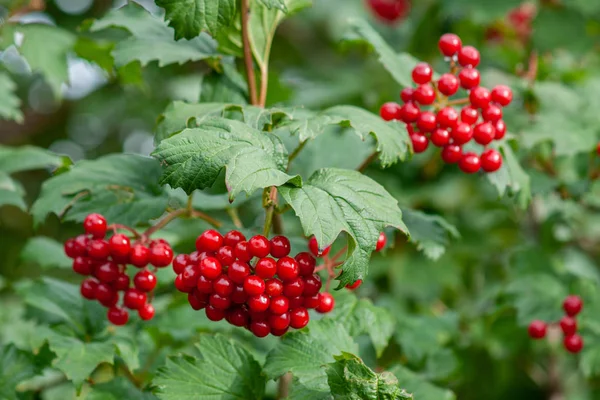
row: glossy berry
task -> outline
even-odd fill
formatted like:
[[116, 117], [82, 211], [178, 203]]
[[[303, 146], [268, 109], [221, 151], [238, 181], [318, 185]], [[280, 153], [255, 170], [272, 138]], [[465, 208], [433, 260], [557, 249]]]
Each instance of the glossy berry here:
[[430, 139], [433, 144], [438, 147], [442, 147], [450, 143], [450, 133], [445, 129], [437, 129], [431, 134]]
[[469, 95], [469, 99], [473, 107], [480, 108], [484, 108], [488, 106], [491, 100], [491, 95], [488, 89], [480, 86], [472, 89]]
[[106, 262], [96, 266], [94, 269], [94, 276], [101, 282], [107, 283], [111, 283], [115, 281], [119, 277], [120, 273], [118, 265], [113, 262]]
[[128, 321], [129, 317], [129, 313], [125, 309], [117, 307], [111, 307], [107, 312], [107, 319], [113, 324], [119, 326], [125, 325]]
[[298, 262], [299, 270], [299, 276], [305, 276], [312, 275], [316, 266], [316, 259], [312, 255], [307, 252], [301, 252], [296, 255], [294, 259]]
[[425, 135], [419, 132], [415, 132], [410, 135], [410, 137], [414, 152], [416, 153], [420, 153], [424, 152], [428, 148], [429, 140]]
[[477, 67], [480, 61], [480, 53], [475, 47], [471, 46], [464, 46], [458, 53], [458, 61], [461, 66], [466, 67], [466, 66]]
[[265, 282], [265, 293], [271, 297], [275, 297], [281, 295], [283, 292], [283, 284], [280, 280], [276, 279], [271, 279]]
[[115, 305], [118, 301], [119, 297], [116, 291], [109, 285], [105, 283], [99, 283], [96, 287], [95, 293], [95, 297], [100, 303], [106, 307], [111, 307]]
[[173, 270], [176, 274], [182, 273], [184, 268], [187, 266], [190, 261], [189, 258], [190, 257], [186, 254], [178, 254], [174, 259], [172, 264]]
[[450, 164], [458, 162], [462, 157], [462, 148], [457, 145], [452, 144], [444, 147], [441, 153], [441, 157], [443, 161]]
[[145, 305], [138, 310], [138, 314], [141, 319], [144, 320], [150, 320], [154, 317], [155, 313], [155, 309], [153, 305], [149, 303], [146, 303]]
[[311, 253], [316, 257], [323, 257], [328, 255], [331, 248], [331, 246], [327, 246], [326, 248], [321, 251], [317, 241], [315, 237], [313, 235], [309, 241], [308, 246]]
[[437, 124], [436, 118], [435, 114], [429, 111], [426, 111], [421, 113], [417, 121], [417, 125], [418, 129], [422, 132], [432, 132], [436, 128]]
[[291, 249], [291, 245], [289, 240], [284, 236], [274, 236], [270, 241], [270, 251], [272, 256], [276, 258], [281, 258], [289, 255]]
[[495, 127], [495, 140], [499, 140], [503, 138], [504, 138], [507, 129], [506, 126], [505, 122], [502, 120], [500, 120], [496, 122]]
[[563, 344], [566, 350], [572, 353], [578, 353], [582, 350], [583, 346], [583, 340], [580, 335], [575, 334], [574, 335], [566, 336], [563, 341]]
[[400, 96], [403, 102], [406, 103], [412, 100], [413, 99], [414, 89], [409, 87], [405, 88], [401, 91]]
[[214, 257], [207, 257], [201, 261], [199, 266], [200, 274], [209, 280], [213, 280], [219, 277], [222, 271], [222, 267], [219, 261]]
[[80, 292], [83, 297], [87, 299], [92, 300], [96, 298], [96, 294], [95, 293], [98, 285], [97, 281], [91, 278], [89, 278], [84, 280], [81, 284], [80, 288]]
[[494, 172], [498, 170], [502, 165], [502, 156], [497, 150], [493, 149], [487, 149], [482, 153], [480, 158], [481, 164], [482, 169], [487, 172]]
[[290, 313], [290, 326], [295, 329], [301, 329], [307, 325], [310, 319], [309, 314], [306, 308], [302, 307], [294, 308]]
[[243, 286], [234, 286], [233, 291], [231, 294], [231, 299], [233, 303], [237, 304], [241, 304], [245, 303], [248, 297], [243, 288]]
[[401, 120], [407, 123], [411, 123], [417, 121], [421, 111], [417, 104], [411, 101], [402, 106], [401, 112]]
[[205, 313], [208, 319], [212, 321], [219, 321], [225, 318], [226, 313], [225, 310], [216, 308], [211, 305], [207, 305], [205, 308]]
[[224, 239], [222, 235], [218, 232], [214, 230], [207, 230], [198, 237], [196, 241], [196, 248], [199, 252], [206, 251], [215, 252], [223, 245]]
[[547, 325], [543, 321], [537, 320], [533, 320], [530, 324], [528, 328], [528, 333], [531, 338], [536, 339], [540, 339], [545, 337], [547, 329]]
[[432, 105], [435, 100], [435, 92], [433, 86], [430, 84], [425, 84], [418, 86], [415, 90], [413, 97], [414, 101], [420, 104], [425, 105]]
[[451, 57], [457, 53], [462, 48], [462, 43], [460, 39], [457, 35], [451, 33], [447, 33], [442, 35], [438, 42], [438, 46], [443, 55], [447, 57]]
[[290, 322], [290, 314], [288, 312], [278, 315], [273, 314], [269, 316], [268, 322], [269, 326], [277, 330], [281, 330], [286, 328], [289, 326]]
[[155, 288], [157, 283], [157, 279], [155, 274], [151, 272], [146, 270], [142, 270], [137, 273], [134, 277], [134, 284], [137, 289], [143, 291], [147, 292], [151, 291]]
[[409, 0], [368, 0], [366, 1], [370, 8], [378, 18], [384, 22], [389, 23], [395, 22], [399, 20], [406, 15], [410, 6]]
[[160, 267], [165, 267], [169, 265], [173, 259], [173, 252], [171, 248], [168, 244], [159, 243], [155, 245], [150, 248], [149, 261], [153, 266]]
[[243, 284], [244, 290], [249, 296], [255, 296], [264, 293], [265, 289], [265, 283], [263, 279], [257, 276], [252, 275], [246, 277]]
[[583, 306], [583, 303], [580, 297], [575, 295], [570, 295], [563, 301], [563, 308], [567, 315], [573, 317], [577, 315], [581, 310]]
[[479, 71], [476, 68], [466, 67], [461, 70], [458, 75], [459, 82], [461, 87], [467, 90], [470, 90], [474, 88], [479, 86], [481, 80]]
[[452, 107], [444, 107], [437, 113], [436, 120], [440, 128], [453, 129], [458, 123], [459, 119], [459, 115], [457, 111]]
[[473, 131], [471, 125], [461, 122], [451, 131], [451, 135], [454, 144], [460, 145], [469, 142], [473, 136]]
[[506, 106], [510, 104], [512, 100], [513, 96], [512, 90], [508, 86], [502, 85], [498, 85], [492, 89], [491, 96], [492, 101], [497, 103], [502, 106]]
[[213, 307], [217, 308], [218, 309], [226, 310], [230, 307], [231, 303], [231, 301], [230, 297], [224, 296], [222, 296], [216, 293], [213, 293], [209, 298], [209, 304]]
[[107, 258], [110, 254], [110, 248], [109, 244], [106, 240], [100, 239], [95, 239], [88, 242], [88, 247], [87, 254], [92, 258], [99, 260], [103, 260]]
[[319, 304], [316, 308], [316, 311], [320, 313], [327, 313], [331, 311], [334, 307], [335, 303], [335, 301], [333, 297], [330, 293], [324, 292], [323, 293], [319, 293]]
[[270, 303], [269, 310], [271, 313], [277, 315], [282, 314], [288, 311], [289, 309], [289, 302], [288, 297], [284, 296], [278, 296], [272, 298]]
[[260, 338], [265, 337], [270, 333], [270, 328], [267, 322], [261, 321], [253, 321], [250, 325], [250, 330], [255, 336]]
[[397, 120], [402, 120], [401, 106], [397, 103], [393, 102], [389, 102], [382, 105], [380, 109], [380, 117], [386, 121]]
[[255, 271], [256, 275], [262, 278], [266, 279], [271, 278], [275, 276], [277, 272], [277, 263], [274, 259], [267, 257], [259, 259], [255, 266]]
[[217, 251], [216, 256], [216, 257], [219, 261], [223, 267], [225, 267], [231, 265], [235, 260], [234, 251], [232, 247], [230, 246], [223, 246]]
[[461, 158], [458, 163], [460, 169], [464, 172], [470, 174], [475, 173], [479, 170], [481, 166], [481, 162], [479, 157], [475, 153], [469, 152], [464, 154]]
[[261, 235], [254, 236], [248, 241], [250, 253], [255, 257], [259, 257], [259, 258], [268, 256], [270, 253], [270, 244], [269, 240], [265, 237]]
[[473, 139], [478, 143], [482, 145], [486, 145], [493, 141], [495, 137], [495, 132], [494, 127], [491, 122], [485, 122], [476, 125], [473, 130]]
[[250, 268], [248, 264], [244, 262], [239, 261], [235, 261], [227, 270], [227, 274], [231, 280], [235, 283], [240, 285], [244, 283], [245, 279], [250, 273]]
[[301, 296], [303, 293], [305, 288], [305, 284], [303, 278], [298, 278], [284, 283], [283, 294], [289, 298], [293, 298]]
[[249, 315], [248, 311], [243, 308], [239, 307], [230, 310], [227, 314], [227, 318], [229, 323], [235, 326], [241, 327], [245, 327], [248, 323]]
[[378, 238], [375, 251], [379, 252], [380, 251], [385, 247], [387, 240], [387, 238], [384, 232], [380, 232], [379, 238]]
[[318, 294], [322, 286], [322, 282], [320, 277], [318, 274], [314, 274], [305, 278], [304, 279], [304, 283], [303, 292], [299, 293], [295, 292], [294, 294], [298, 296], [302, 295], [308, 297]]
[[129, 257], [130, 257], [130, 263], [135, 266], [139, 268], [143, 268], [148, 264], [150, 255], [150, 250], [145, 246], [141, 244], [136, 244], [132, 246]]
[[460, 117], [461, 121], [468, 124], [472, 124], [476, 123], [479, 117], [478, 110], [475, 108], [469, 106], [465, 106], [461, 111]]
[[82, 253], [79, 252], [74, 239], [68, 239], [64, 244], [64, 251], [66, 255], [70, 258], [74, 258], [78, 256], [83, 256], [85, 255], [85, 251], [81, 252]]
[[242, 241], [246, 241], [246, 237], [240, 232], [235, 230], [231, 230], [233, 231], [228, 232], [224, 237], [223, 243], [227, 246], [234, 248], [237, 244], [238, 243]]
[[222, 275], [215, 279], [212, 283], [212, 287], [214, 292], [224, 297], [229, 296], [233, 293], [234, 289], [234, 284], [232, 280], [226, 275]]
[[93, 265], [90, 259], [86, 257], [77, 257], [73, 260], [72, 267], [73, 271], [79, 274], [84, 275], [88, 275], [92, 274], [93, 270]]
[[577, 323], [575, 319], [571, 317], [567, 316], [563, 316], [565, 317], [562, 317], [559, 324], [565, 336], [569, 336], [575, 334], [577, 330]]
[[459, 86], [459, 80], [454, 74], [444, 73], [440, 78], [438, 82], [438, 91], [446, 96], [451, 96], [455, 94], [458, 90]]
[[247, 304], [250, 310], [254, 312], [263, 312], [268, 309], [270, 305], [270, 301], [269, 297], [264, 294], [260, 294], [255, 296], [249, 297], [247, 301]]
[[253, 256], [250, 250], [250, 246], [248, 242], [246, 241], [240, 241], [234, 248], [234, 255], [238, 260], [242, 261], [247, 262], [251, 260]]
[[85, 219], [83, 224], [85, 232], [91, 235], [95, 238], [102, 238], [106, 235], [107, 229], [107, 221], [102, 215], [93, 213], [95, 214], [89, 214]]
[[114, 257], [128, 257], [131, 249], [130, 242], [129, 238], [123, 234], [114, 234], [109, 240], [110, 254]]
[[85, 235], [79, 235], [73, 239], [73, 245], [72, 243], [73, 251], [77, 254], [74, 256], [86, 256], [87, 254], [87, 250], [90, 239]]
[[319, 296], [317, 293], [316, 295], [309, 297], [304, 297], [303, 300], [303, 307], [307, 308], [308, 309], [315, 309], [320, 303]]
[[429, 64], [421, 62], [414, 67], [412, 71], [412, 77], [413, 81], [417, 84], [425, 84], [430, 82], [432, 78], [433, 74], [433, 69]]
[[124, 273], [120, 273], [117, 278], [113, 283], [114, 290], [115, 289], [119, 291], [123, 291], [129, 288], [130, 284], [130, 279], [128, 275]]
[[346, 285], [346, 288], [350, 290], [354, 290], [361, 286], [362, 282], [362, 280], [358, 279], [360, 280], [358, 280], [351, 284]]
[[142, 307], [146, 303], [147, 299], [146, 293], [136, 289], [128, 289], [125, 293], [123, 297], [123, 302], [126, 307], [132, 309], [138, 309]]
[[295, 280], [299, 275], [299, 267], [298, 262], [294, 259], [290, 257], [284, 257], [279, 259], [277, 263], [277, 274], [280, 279], [285, 282]]
[[490, 121], [495, 123], [496, 122], [502, 118], [503, 114], [502, 109], [498, 106], [494, 104], [490, 104], [482, 110], [482, 116], [485, 121]]

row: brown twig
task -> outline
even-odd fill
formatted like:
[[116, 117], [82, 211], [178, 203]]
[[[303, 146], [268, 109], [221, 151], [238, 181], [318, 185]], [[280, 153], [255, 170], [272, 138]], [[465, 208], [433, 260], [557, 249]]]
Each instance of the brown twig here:
[[256, 80], [253, 63], [252, 53], [250, 45], [249, 30], [249, 0], [241, 0], [241, 14], [242, 36], [244, 58], [250, 101], [252, 105], [259, 105], [257, 97]]
[[469, 98], [462, 98], [464, 99], [459, 99], [451, 100], [446, 103], [447, 106], [461, 105], [469, 103]]
[[117, 229], [125, 230], [131, 233], [136, 238], [140, 238], [142, 235], [134, 229], [128, 226], [123, 225], [119, 224], [111, 224], [108, 228], [113, 230], [119, 230]]
[[379, 152], [375, 151], [358, 167], [357, 166], [357, 171], [362, 172], [364, 172], [369, 165], [377, 158]]

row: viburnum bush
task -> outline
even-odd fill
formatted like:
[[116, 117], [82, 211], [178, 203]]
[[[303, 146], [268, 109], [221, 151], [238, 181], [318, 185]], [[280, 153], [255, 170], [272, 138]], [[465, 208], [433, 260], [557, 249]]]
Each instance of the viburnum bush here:
[[600, 377], [600, 232], [600, 118], [597, 110], [600, 85], [596, 1], [481, 2], [458, 0], [198, 0], [72, 1], [16, 0], [0, 6], [0, 233], [0, 399], [475, 399], [540, 398], [589, 400], [600, 398], [597, 382]]

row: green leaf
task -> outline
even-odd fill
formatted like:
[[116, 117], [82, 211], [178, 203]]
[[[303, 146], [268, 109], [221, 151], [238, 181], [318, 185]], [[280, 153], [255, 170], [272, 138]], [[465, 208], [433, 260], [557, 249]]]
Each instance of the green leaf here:
[[20, 109], [21, 102], [19, 98], [15, 93], [17, 86], [8, 74], [0, 72], [0, 118], [7, 120], [13, 120], [20, 123], [23, 123], [23, 115]]
[[280, 10], [284, 12], [287, 12], [287, 7], [285, 3], [285, 0], [259, 0], [261, 3], [265, 5], [268, 9], [275, 8]]
[[496, 188], [500, 196], [508, 195], [515, 198], [518, 204], [522, 209], [526, 208], [531, 200], [531, 184], [529, 175], [524, 171], [512, 149], [506, 141], [497, 143], [497, 147], [503, 156], [504, 161], [502, 167], [496, 172], [486, 174], [487, 178]]
[[195, 348], [193, 356], [183, 355], [168, 358], [165, 367], [160, 370], [154, 384], [159, 388], [158, 397], [167, 400], [174, 400], [198, 398], [207, 399], [263, 399], [266, 382], [258, 363], [247, 350], [238, 343], [219, 334], [213, 336], [206, 334], [201, 336], [199, 343]]
[[371, 45], [379, 57], [379, 60], [383, 66], [391, 75], [397, 83], [404, 87], [412, 87], [413, 83], [411, 78], [412, 70], [419, 61], [407, 53], [396, 53], [384, 40], [366, 21], [359, 19], [350, 20], [350, 33], [348, 40], [352, 41], [361, 40]]
[[237, 0], [156, 0], [156, 4], [166, 10], [165, 19], [169, 20], [169, 25], [175, 29], [175, 39], [185, 38], [190, 39], [198, 36], [201, 32], [205, 31], [215, 36], [223, 29], [233, 23], [233, 18], [236, 16]]
[[437, 352], [451, 339], [459, 334], [458, 317], [455, 313], [448, 312], [440, 316], [420, 315], [415, 315], [405, 314], [396, 316], [397, 323], [395, 334], [396, 339], [402, 347], [402, 351], [411, 363], [420, 363], [424, 358]]
[[68, 53], [72, 51], [76, 40], [76, 36], [70, 32], [54, 26], [38, 24], [16, 25], [7, 24], [3, 28], [3, 34], [0, 40], [0, 47], [5, 48], [15, 43], [17, 37], [22, 35], [22, 40], [17, 47], [20, 53], [25, 59], [33, 72], [38, 72], [42, 74], [56, 96], [60, 96], [62, 84], [68, 82], [68, 72], [67, 57]]
[[393, 373], [399, 381], [401, 386], [411, 393], [417, 400], [455, 400], [456, 398], [455, 394], [450, 390], [444, 389], [432, 384], [420, 375], [401, 365], [397, 365], [388, 370]]
[[169, 28], [161, 19], [151, 14], [142, 7], [133, 2], [123, 7], [111, 11], [101, 19], [94, 21], [89, 29], [94, 32], [113, 27], [123, 28], [132, 33], [130, 37], [117, 43], [112, 52], [116, 66], [124, 66], [135, 61], [139, 61], [144, 66], [153, 61], [158, 61], [159, 68], [174, 63], [182, 64], [186, 62], [202, 60], [216, 56], [216, 42], [206, 34], [202, 34], [190, 40], [182, 39], [177, 41], [173, 39], [173, 29]]
[[264, 368], [265, 373], [269, 379], [275, 379], [290, 371], [295, 378], [292, 392], [298, 390], [300, 394], [306, 394], [306, 390], [310, 390], [316, 398], [328, 398], [329, 391], [327, 383], [327, 378], [324, 366], [335, 361], [334, 356], [347, 352], [354, 353], [358, 352], [358, 347], [343, 326], [330, 319], [324, 319], [317, 321], [313, 321], [303, 330], [291, 332], [285, 335], [274, 349], [269, 352]]
[[114, 64], [114, 60], [112, 54], [112, 52], [115, 46], [115, 43], [108, 41], [97, 41], [84, 37], [79, 37], [75, 45], [74, 50], [78, 56], [84, 59], [95, 63], [109, 74], [113, 72]]
[[83, 221], [88, 212], [97, 212], [103, 214], [110, 223], [119, 223], [132, 226], [158, 217], [165, 211], [168, 201], [167, 193], [157, 183], [161, 173], [161, 168], [158, 162], [152, 158], [131, 154], [115, 154], [102, 157], [96, 160], [87, 160], [78, 162], [69, 170], [53, 177], [44, 182], [41, 193], [31, 210], [36, 225], [42, 223], [50, 212], [68, 220]]
[[32, 146], [9, 147], [0, 145], [0, 173], [11, 174], [15, 172], [47, 168], [54, 168], [69, 164], [69, 160], [56, 154], [44, 149]]
[[[588, 21], [579, 12], [563, 7], [541, 7], [533, 20], [532, 39], [534, 46], [542, 52], [546, 52], [560, 48], [562, 49], [567, 48], [572, 52], [582, 54], [589, 52], [597, 42], [595, 43], [592, 35], [588, 34], [587, 29]], [[556, 28], [560, 23], [561, 29]]]
[[395, 322], [393, 317], [386, 309], [375, 306], [369, 299], [359, 299], [352, 293], [348, 291], [339, 291], [336, 297], [336, 306], [330, 316], [333, 320], [342, 324], [348, 331], [351, 336], [357, 337], [363, 334], [368, 334], [374, 346], [378, 358], [382, 354], [384, 349], [386, 348], [395, 328]]
[[13, 344], [0, 347], [0, 371], [3, 371], [0, 375], [0, 398], [7, 400], [19, 400], [16, 390], [19, 383], [34, 376], [37, 372], [35, 366], [34, 361], [29, 354], [19, 350]]
[[182, 187], [188, 194], [197, 189], [211, 188], [222, 169], [226, 168], [225, 181], [232, 201], [237, 194], [243, 191], [249, 195], [256, 190], [271, 186], [278, 186], [288, 182], [296, 186], [301, 184], [300, 177], [291, 176], [285, 173], [287, 165], [287, 153], [279, 138], [274, 135], [263, 133], [241, 122], [219, 118], [205, 119], [198, 128], [188, 129], [177, 135], [161, 142], [153, 154], [166, 167], [161, 181], [175, 188]]
[[433, 260], [439, 259], [444, 253], [450, 241], [450, 238], [459, 238], [460, 235], [456, 228], [441, 217], [436, 215], [428, 215], [420, 211], [408, 209], [402, 209], [403, 220], [407, 227], [411, 235], [410, 241], [416, 244], [418, 250], [423, 252], [426, 256]]
[[63, 245], [55, 240], [47, 237], [34, 237], [29, 239], [21, 252], [21, 260], [28, 263], [36, 264], [44, 268], [56, 267], [65, 268], [70, 268], [72, 264], [72, 260], [65, 255]]
[[25, 191], [21, 184], [13, 179], [7, 174], [0, 172], [0, 207], [6, 205], [11, 205], [16, 207], [24, 211], [28, 208], [23, 198]]
[[142, 391], [138, 388], [130, 381], [122, 377], [118, 377], [107, 382], [94, 384], [92, 389], [86, 397], [86, 400], [153, 400], [158, 398], [151, 393]]
[[349, 234], [347, 257], [341, 267], [343, 271], [339, 278], [341, 287], [367, 277], [370, 255], [375, 249], [380, 232], [387, 226], [392, 226], [406, 233], [409, 232], [402, 221], [402, 214], [395, 199], [378, 183], [356, 171], [329, 168], [316, 171], [303, 186], [297, 188], [286, 186], [280, 188], [280, 193], [299, 217], [306, 235], [315, 235], [317, 241], [323, 249], [332, 243], [342, 231]]
[[344, 353], [340, 356], [335, 356], [336, 362], [329, 364], [327, 368], [328, 383], [330, 387], [333, 398], [337, 400], [380, 400], [413, 399], [412, 395], [408, 394], [405, 390], [400, 388], [396, 377], [389, 372], [384, 372], [380, 374], [375, 373], [368, 367], [364, 363], [360, 358], [348, 353]]
[[560, 319], [562, 310], [561, 305], [568, 292], [562, 282], [550, 275], [541, 273], [534, 274], [513, 278], [513, 282], [508, 285], [506, 289], [507, 293], [512, 295], [512, 301], [517, 310], [517, 322], [522, 326], [527, 326], [532, 320], [537, 319], [548, 321], [556, 321]]

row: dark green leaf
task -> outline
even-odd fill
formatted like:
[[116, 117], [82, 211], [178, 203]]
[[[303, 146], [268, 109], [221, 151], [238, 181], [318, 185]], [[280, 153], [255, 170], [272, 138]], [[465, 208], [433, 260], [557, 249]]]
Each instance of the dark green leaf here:
[[496, 172], [486, 174], [491, 183], [495, 186], [500, 196], [507, 195], [515, 197], [517, 202], [521, 208], [526, 208], [531, 200], [531, 185], [529, 175], [524, 171], [512, 149], [506, 141], [497, 143], [497, 147], [503, 156], [504, 161], [502, 167]]
[[0, 145], [0, 173], [11, 174], [15, 172], [38, 169], [49, 168], [54, 168], [68, 164], [69, 160], [44, 149], [32, 146], [9, 147]]
[[70, 268], [72, 264], [72, 260], [65, 255], [63, 245], [60, 243], [50, 238], [41, 236], [29, 239], [21, 252], [21, 260], [28, 263], [36, 264], [44, 268], [57, 267], [66, 268]]
[[6, 205], [11, 205], [16, 207], [22, 210], [26, 210], [27, 206], [23, 198], [25, 191], [21, 184], [13, 179], [7, 174], [0, 172], [0, 207]]
[[455, 400], [456, 398], [455, 394], [449, 390], [441, 388], [431, 383], [421, 376], [401, 365], [397, 365], [388, 370], [396, 376], [402, 387], [406, 388], [406, 390], [413, 394], [414, 397], [419, 400]]
[[[594, 46], [594, 42], [591, 36], [587, 34], [586, 29], [587, 21], [579, 12], [562, 7], [541, 7], [533, 21], [532, 39], [536, 48], [543, 52], [554, 50], [559, 48], [563, 49], [568, 48], [571, 52], [584, 53]], [[556, 29], [558, 23], [562, 29]]]
[[16, 85], [9, 75], [5, 73], [0, 73], [0, 118], [7, 120], [13, 120], [20, 123], [23, 123], [23, 115], [20, 109], [21, 102], [19, 98], [15, 93]]
[[419, 211], [408, 209], [402, 209], [403, 220], [411, 235], [410, 241], [416, 244], [418, 250], [422, 251], [425, 255], [433, 260], [436, 260], [443, 255], [448, 245], [451, 238], [459, 238], [460, 235], [456, 228], [441, 217], [436, 215], [428, 215]]
[[402, 347], [402, 350], [410, 362], [419, 363], [427, 356], [438, 352], [448, 341], [459, 333], [458, 320], [458, 316], [454, 313], [449, 312], [440, 316], [418, 315], [403, 314], [395, 316], [398, 322], [395, 333], [396, 339]]
[[517, 320], [520, 325], [527, 326], [532, 320], [537, 319], [545, 321], [556, 321], [560, 319], [562, 315], [561, 303], [568, 294], [566, 287], [558, 280], [550, 275], [541, 273], [517, 277], [507, 287], [507, 292], [513, 296], [513, 303], [517, 310]]
[[16, 390], [19, 383], [34, 376], [37, 372], [31, 355], [19, 350], [13, 345], [0, 347], [0, 398], [7, 400], [15, 400], [19, 399]]
[[232, 22], [236, 14], [237, 0], [156, 0], [156, 4], [165, 9], [166, 13], [165, 18], [169, 21], [169, 25], [174, 28], [176, 39], [185, 38], [190, 39], [198, 36], [201, 32], [205, 31], [215, 36], [223, 29], [228, 27]]
[[158, 398], [151, 393], [142, 391], [138, 388], [130, 381], [124, 378], [117, 378], [105, 383], [94, 384], [92, 389], [86, 397], [86, 400], [155, 400]]

